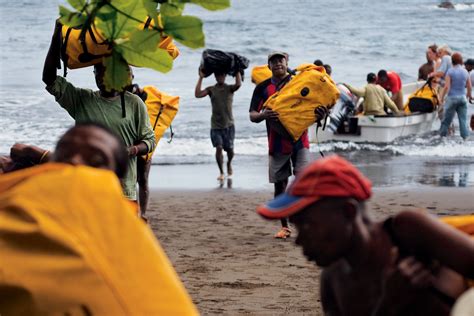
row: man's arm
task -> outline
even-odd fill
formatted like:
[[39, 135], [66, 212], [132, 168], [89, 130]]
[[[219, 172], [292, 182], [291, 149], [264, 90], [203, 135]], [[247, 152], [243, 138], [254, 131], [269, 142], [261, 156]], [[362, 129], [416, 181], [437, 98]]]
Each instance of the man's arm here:
[[384, 105], [388, 107], [393, 113], [398, 113], [400, 112], [398, 108], [393, 101], [384, 90], [383, 96], [384, 100]]
[[231, 85], [231, 91], [234, 92], [238, 90], [241, 86], [241, 76], [240, 72], [237, 72], [235, 80], [235, 84], [233, 85]]
[[473, 99], [472, 94], [472, 89], [470, 76], [468, 74], [468, 78], [466, 82], [467, 95], [466, 96], [469, 102]]
[[54, 32], [51, 41], [50, 45], [45, 61], [43, 71], [42, 79], [44, 83], [49, 86], [55, 82], [57, 75], [57, 63], [60, 57], [60, 39], [61, 25], [58, 23], [56, 23]]
[[262, 86], [258, 85], [254, 90], [249, 111], [249, 115], [250, 121], [255, 123], [259, 123], [265, 119], [278, 120], [278, 113], [273, 111], [269, 109], [265, 109], [262, 111], [258, 110], [260, 109], [260, 105], [262, 102], [261, 93], [262, 95]]
[[209, 91], [208, 88], [202, 90], [202, 82], [204, 75], [200, 68], [199, 70], [199, 78], [196, 85], [195, 90], [195, 97], [198, 98], [202, 98], [209, 95]]
[[147, 111], [146, 106], [138, 96], [134, 95], [133, 96], [138, 103], [138, 120], [139, 118], [138, 127], [138, 135], [137, 139], [136, 144], [127, 148], [130, 157], [141, 155], [144, 155], [151, 152], [155, 149], [156, 143], [155, 135], [153, 130], [151, 126], [150, 119]]
[[467, 278], [474, 279], [474, 242], [467, 234], [463, 233], [433, 217], [423, 213], [409, 211], [398, 213], [393, 219], [393, 228], [397, 237], [405, 249], [409, 250], [415, 255], [419, 255], [438, 260], [442, 264], [452, 269]]
[[358, 97], [365, 97], [366, 90], [365, 87], [360, 89], [355, 88], [348, 84], [344, 83], [342, 84], [347, 87], [350, 91]]
[[321, 302], [325, 316], [334, 316], [341, 315], [334, 295], [335, 295], [333, 288], [331, 286], [331, 281], [330, 272], [327, 270], [331, 268], [327, 268], [322, 271], [320, 281], [320, 288]]

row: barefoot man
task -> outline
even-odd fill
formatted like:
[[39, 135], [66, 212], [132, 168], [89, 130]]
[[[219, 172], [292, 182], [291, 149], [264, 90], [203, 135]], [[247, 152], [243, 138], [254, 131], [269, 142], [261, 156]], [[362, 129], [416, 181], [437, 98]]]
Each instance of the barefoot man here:
[[234, 155], [233, 145], [234, 141], [235, 133], [234, 123], [232, 111], [233, 95], [241, 86], [241, 76], [239, 72], [236, 75], [234, 86], [225, 84], [226, 73], [215, 73], [215, 78], [217, 82], [214, 86], [207, 87], [203, 91], [201, 87], [204, 73], [199, 69], [199, 78], [195, 90], [195, 98], [202, 98], [206, 96], [210, 97], [212, 106], [211, 127], [210, 135], [213, 146], [216, 148], [216, 159], [220, 173], [217, 179], [222, 182], [225, 178], [223, 164], [224, 160], [223, 155], [223, 150], [227, 152], [227, 173], [229, 177], [233, 174], [231, 163]]

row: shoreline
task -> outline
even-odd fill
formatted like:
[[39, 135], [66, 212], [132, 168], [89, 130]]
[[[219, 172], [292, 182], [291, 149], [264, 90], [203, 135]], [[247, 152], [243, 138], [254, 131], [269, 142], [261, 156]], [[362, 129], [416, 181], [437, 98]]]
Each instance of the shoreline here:
[[[149, 224], [174, 266], [185, 286], [202, 315], [308, 315], [323, 315], [319, 300], [319, 276], [320, 270], [302, 256], [301, 249], [294, 245], [296, 233], [293, 228], [293, 237], [285, 241], [273, 239], [273, 234], [279, 229], [279, 223], [262, 219], [255, 212], [256, 206], [272, 198], [272, 190], [226, 190], [205, 189], [201, 190], [152, 190], [148, 212]], [[372, 217], [379, 220], [405, 209], [425, 208], [429, 213], [437, 215], [474, 213], [474, 196], [471, 188], [452, 188], [376, 187], [372, 198], [367, 205]]]

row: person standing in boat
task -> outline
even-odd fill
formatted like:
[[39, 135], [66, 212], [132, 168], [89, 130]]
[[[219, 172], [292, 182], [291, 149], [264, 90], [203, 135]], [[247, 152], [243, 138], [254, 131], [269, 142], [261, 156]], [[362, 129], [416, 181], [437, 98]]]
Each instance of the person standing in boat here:
[[391, 99], [396, 105], [399, 110], [403, 110], [404, 105], [403, 104], [402, 82], [400, 76], [395, 72], [391, 71], [387, 71], [382, 69], [378, 72], [377, 79], [377, 83], [390, 93], [391, 91]]
[[373, 73], [369, 73], [367, 76], [367, 84], [364, 88], [358, 89], [353, 87], [348, 84], [344, 84], [352, 93], [359, 97], [364, 97], [363, 108], [363, 115], [385, 115], [387, 114], [384, 109], [387, 107], [394, 113], [400, 113], [395, 103], [390, 99], [386, 92], [381, 86], [376, 83], [376, 75]]
[[471, 90], [472, 90], [471, 82], [468, 71], [462, 67], [463, 63], [463, 59], [460, 53], [457, 52], [452, 55], [452, 61], [453, 67], [447, 71], [445, 79], [445, 85], [440, 98], [443, 101], [446, 96], [444, 104], [444, 117], [441, 123], [440, 132], [440, 136], [447, 136], [449, 128], [456, 112], [458, 114], [460, 133], [461, 137], [466, 140], [470, 134], [467, 119], [467, 99], [472, 100]]

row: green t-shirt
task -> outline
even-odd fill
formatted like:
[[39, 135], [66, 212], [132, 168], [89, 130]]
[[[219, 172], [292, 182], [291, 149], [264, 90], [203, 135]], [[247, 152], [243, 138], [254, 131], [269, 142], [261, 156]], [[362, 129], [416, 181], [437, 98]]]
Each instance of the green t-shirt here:
[[210, 93], [211, 103], [212, 107], [211, 126], [212, 129], [222, 129], [227, 128], [233, 125], [234, 123], [232, 111], [233, 93], [231, 89], [231, 86], [224, 83], [223, 85], [215, 85], [208, 88]]
[[[137, 144], [137, 142], [142, 141], [146, 143], [150, 152], [155, 148], [155, 138], [145, 104], [139, 97], [128, 92], [125, 93], [125, 100], [126, 118], [122, 117], [121, 97], [107, 98], [101, 97], [98, 91], [94, 91], [87, 89], [76, 88], [63, 77], [58, 76], [53, 84], [46, 87], [47, 91], [55, 96], [56, 101], [64, 108], [77, 123], [90, 122], [96, 122], [108, 127], [119, 136], [127, 147]], [[136, 188], [137, 178], [137, 157], [131, 157], [128, 162], [128, 170], [125, 176], [121, 181], [124, 194], [129, 200], [137, 200]]]

